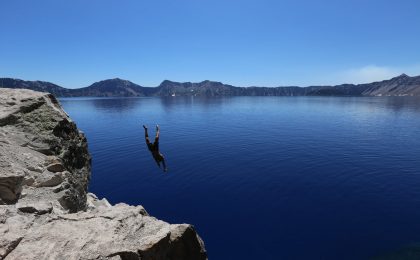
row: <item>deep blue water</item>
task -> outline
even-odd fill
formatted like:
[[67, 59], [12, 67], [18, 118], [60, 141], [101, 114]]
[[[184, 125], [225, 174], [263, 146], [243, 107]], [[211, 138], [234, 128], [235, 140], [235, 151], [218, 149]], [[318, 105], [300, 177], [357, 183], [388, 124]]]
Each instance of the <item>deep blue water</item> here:
[[[172, 223], [192, 223], [204, 240], [210, 259], [364, 259], [420, 240], [420, 99], [407, 97], [269, 97], [200, 98], [171, 98], [61, 99], [61, 103], [87, 137], [93, 160], [93, 168], [90, 190], [100, 197], [105, 197], [112, 203], [142, 204], [151, 215]], [[167, 157], [168, 173], [163, 173], [154, 162], [145, 144], [142, 124], [147, 124], [152, 138], [156, 122], [161, 126], [160, 150]]]

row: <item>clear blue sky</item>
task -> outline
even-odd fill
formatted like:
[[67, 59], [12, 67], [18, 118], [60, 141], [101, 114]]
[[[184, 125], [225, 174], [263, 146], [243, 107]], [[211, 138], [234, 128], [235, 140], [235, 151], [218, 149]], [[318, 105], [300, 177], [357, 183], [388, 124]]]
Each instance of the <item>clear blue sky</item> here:
[[83, 87], [99, 80], [118, 77], [130, 80], [143, 86], [155, 86], [165, 79], [194, 82], [209, 79], [239, 86], [265, 86], [326, 84], [367, 82], [387, 78], [404, 72], [410, 75], [420, 75], [420, 0], [383, 1], [375, 0], [318, 1], [304, 0], [137, 0], [130, 1], [84, 0], [44, 0], [32, 1], [14, 0], [0, 2], [0, 77], [12, 77], [30, 80], [46, 80], [70, 88]]

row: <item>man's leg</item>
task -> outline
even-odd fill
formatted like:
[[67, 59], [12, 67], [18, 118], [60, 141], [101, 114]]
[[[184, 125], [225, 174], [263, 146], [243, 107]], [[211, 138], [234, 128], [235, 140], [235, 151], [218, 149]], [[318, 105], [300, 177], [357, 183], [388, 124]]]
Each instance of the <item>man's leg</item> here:
[[156, 162], [159, 168], [161, 168], [160, 161], [155, 159]]
[[165, 164], [165, 159], [162, 155], [162, 162], [161, 160], [162, 163], [164, 172], [168, 171], [167, 170], [166, 163]]

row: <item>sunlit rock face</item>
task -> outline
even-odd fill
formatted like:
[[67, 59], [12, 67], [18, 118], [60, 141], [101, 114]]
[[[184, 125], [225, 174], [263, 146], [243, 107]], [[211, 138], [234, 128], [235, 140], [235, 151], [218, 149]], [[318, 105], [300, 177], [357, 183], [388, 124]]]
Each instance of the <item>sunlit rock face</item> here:
[[58, 101], [51, 94], [26, 90], [17, 90], [0, 88], [0, 259], [207, 259], [204, 244], [191, 225], [186, 224], [172, 225], [148, 215], [143, 206], [131, 206], [124, 204], [110, 205], [106, 199], [99, 200], [95, 195], [87, 192], [90, 175], [91, 158], [89, 154], [87, 141], [83, 133], [78, 130], [75, 124], [62, 109]]

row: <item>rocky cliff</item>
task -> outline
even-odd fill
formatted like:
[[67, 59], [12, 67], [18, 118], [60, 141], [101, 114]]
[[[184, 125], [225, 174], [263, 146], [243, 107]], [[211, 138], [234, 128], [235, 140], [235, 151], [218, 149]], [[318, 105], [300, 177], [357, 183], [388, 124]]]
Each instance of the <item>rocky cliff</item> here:
[[172, 225], [150, 216], [142, 206], [130, 206], [122, 203], [112, 206], [104, 199], [100, 200], [93, 194], [87, 193], [87, 188], [90, 177], [90, 158], [86, 139], [64, 111], [53, 95], [29, 90], [17, 90], [0, 88], [0, 259], [207, 259], [204, 244], [191, 225], [185, 224]]

